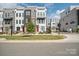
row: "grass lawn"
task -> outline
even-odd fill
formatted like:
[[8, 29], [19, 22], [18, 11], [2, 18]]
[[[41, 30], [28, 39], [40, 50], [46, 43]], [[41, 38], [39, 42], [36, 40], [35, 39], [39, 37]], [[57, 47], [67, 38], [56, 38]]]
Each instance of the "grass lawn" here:
[[24, 35], [22, 36], [0, 36], [0, 38], [6, 38], [8, 40], [55, 40], [64, 39], [64, 36], [62, 35]]

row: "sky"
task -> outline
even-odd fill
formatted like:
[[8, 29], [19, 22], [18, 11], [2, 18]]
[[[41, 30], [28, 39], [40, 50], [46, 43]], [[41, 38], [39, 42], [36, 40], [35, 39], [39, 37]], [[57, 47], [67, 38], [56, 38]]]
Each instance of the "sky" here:
[[59, 14], [66, 8], [72, 5], [79, 5], [79, 3], [0, 3], [0, 8], [13, 8], [23, 6], [21, 7], [34, 6], [40, 6], [48, 8], [47, 9], [47, 15], [50, 19], [51, 18], [54, 16], [58, 16], [59, 18]]

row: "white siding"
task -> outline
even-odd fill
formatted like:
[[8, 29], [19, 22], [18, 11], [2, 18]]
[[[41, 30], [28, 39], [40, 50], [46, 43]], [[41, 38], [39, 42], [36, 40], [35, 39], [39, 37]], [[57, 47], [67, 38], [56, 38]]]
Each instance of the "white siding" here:
[[[14, 10], [16, 11], [15, 16], [15, 31], [17, 31], [17, 27], [20, 27], [20, 31], [22, 31], [22, 27], [24, 24], [22, 22], [24, 19], [24, 15], [23, 17], [24, 11], [25, 10]], [[18, 20], [18, 24], [16, 24], [16, 20]], [[16, 15], [18, 12], [18, 18]], [[19, 17], [19, 14], [21, 14], [21, 17]], [[20, 20], [21, 22], [21, 24], [19, 24], [19, 22]]]
[[0, 12], [0, 32], [2, 32], [2, 30], [3, 24], [2, 26], [3, 18], [3, 12]]
[[[39, 32], [43, 32], [42, 28], [41, 28], [43, 25], [44, 29], [44, 33], [46, 30], [46, 10], [47, 12], [46, 8], [42, 7], [38, 7], [36, 10], [36, 19], [38, 18], [42, 19], [40, 18], [44, 18], [44, 23], [39, 23], [39, 20], [36, 20], [36, 26], [37, 24], [39, 27]], [[41, 22], [41, 21], [40, 20], [40, 22]]]

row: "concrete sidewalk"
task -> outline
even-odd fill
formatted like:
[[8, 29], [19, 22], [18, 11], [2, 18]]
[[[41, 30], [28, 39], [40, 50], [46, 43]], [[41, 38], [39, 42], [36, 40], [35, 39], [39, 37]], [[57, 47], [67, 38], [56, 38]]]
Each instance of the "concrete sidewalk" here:
[[59, 40], [0, 40], [0, 44], [1, 42], [10, 43], [17, 43], [15, 42], [20, 43], [24, 43], [22, 42], [27, 43], [31, 43], [32, 42], [37, 43], [41, 43], [54, 42], [59, 42], [57, 43], [62, 42], [63, 42], [63, 39]]

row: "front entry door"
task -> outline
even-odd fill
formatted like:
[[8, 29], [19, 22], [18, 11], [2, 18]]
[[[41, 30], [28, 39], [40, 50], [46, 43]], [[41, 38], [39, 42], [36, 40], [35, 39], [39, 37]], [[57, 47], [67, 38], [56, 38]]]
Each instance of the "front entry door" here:
[[39, 25], [37, 25], [37, 32], [39, 32]]
[[20, 31], [20, 27], [17, 27], [17, 31], [19, 32]]

